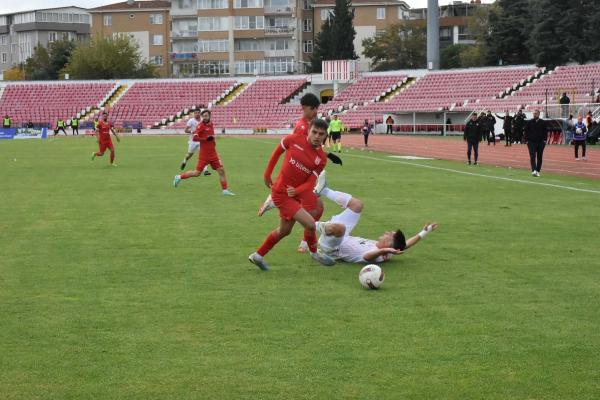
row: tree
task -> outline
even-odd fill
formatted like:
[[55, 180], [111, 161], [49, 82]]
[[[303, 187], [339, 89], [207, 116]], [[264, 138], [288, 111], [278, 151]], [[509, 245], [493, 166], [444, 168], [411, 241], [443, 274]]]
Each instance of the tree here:
[[583, 33], [582, 48], [582, 52], [589, 56], [589, 61], [600, 61], [600, 30], [597, 28], [600, 23], [600, 7], [598, 7], [596, 0], [585, 0], [582, 10], [586, 10], [587, 19], [583, 24]]
[[27, 80], [49, 80], [51, 75], [50, 66], [50, 56], [48, 51], [44, 46], [39, 45], [34, 48], [33, 55], [26, 60], [24, 69], [25, 71], [25, 76]]
[[532, 62], [527, 43], [531, 30], [531, 9], [529, 0], [498, 0], [495, 7], [489, 15], [489, 22], [490, 32], [487, 42], [489, 51], [488, 58], [489, 63], [493, 65], [501, 64], [506, 65], [526, 64]]
[[68, 64], [63, 68], [62, 73], [67, 73], [74, 79], [111, 79], [134, 78], [149, 78], [158, 76], [155, 66], [143, 61], [137, 44], [124, 34], [114, 37], [95, 36], [90, 41], [80, 43], [73, 51]]
[[315, 44], [313, 53], [311, 60], [313, 72], [321, 72], [321, 62], [324, 60], [341, 60], [358, 59], [354, 47], [354, 41], [356, 34], [353, 24], [354, 14], [354, 9], [351, 10], [351, 0], [336, 0], [334, 10], [324, 22], [320, 31], [315, 38]]
[[409, 28], [402, 24], [396, 24], [389, 27], [384, 34], [371, 38], [364, 39], [362, 43], [364, 50], [363, 52], [366, 57], [371, 58], [371, 64], [373, 69], [377, 71], [399, 69], [417, 69], [426, 67], [426, 30], [419, 28]]
[[440, 65], [442, 70], [443, 69], [459, 68], [463, 67], [461, 56], [464, 52], [468, 50], [472, 46], [463, 44], [453, 44], [455, 45], [450, 45], [443, 49], [440, 56], [441, 60]]
[[25, 80], [25, 72], [23, 68], [23, 65], [19, 65], [11, 68], [3, 72], [3, 79], [6, 81], [16, 81]]
[[61, 41], [56, 41], [49, 44], [49, 54], [50, 58], [49, 63], [49, 69], [50, 79], [60, 79], [60, 72], [65, 66], [68, 62], [75, 47], [75, 42], [71, 40], [59, 40]]

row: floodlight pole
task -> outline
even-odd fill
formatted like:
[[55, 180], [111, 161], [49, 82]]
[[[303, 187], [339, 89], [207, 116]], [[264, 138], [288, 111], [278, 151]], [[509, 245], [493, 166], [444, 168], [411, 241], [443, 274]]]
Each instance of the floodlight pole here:
[[428, 0], [427, 17], [427, 70], [438, 70], [440, 67], [439, 35], [439, 9], [438, 0]]

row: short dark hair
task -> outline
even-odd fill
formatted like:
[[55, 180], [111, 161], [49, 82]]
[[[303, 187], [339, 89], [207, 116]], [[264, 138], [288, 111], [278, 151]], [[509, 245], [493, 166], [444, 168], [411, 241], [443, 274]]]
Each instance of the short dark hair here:
[[300, 104], [303, 106], [308, 106], [314, 108], [318, 108], [320, 104], [320, 102], [316, 95], [312, 93], [306, 93], [300, 100]]
[[325, 121], [322, 119], [316, 118], [311, 122], [310, 127], [315, 127], [327, 131], [327, 130], [329, 126], [326, 121]]
[[206, 113], [209, 113], [207, 114], [211, 115], [211, 111], [209, 109], [205, 109], [201, 111], [201, 115], [202, 115]]
[[406, 247], [406, 241], [405, 237], [403, 233], [399, 228], [394, 234], [393, 237], [393, 243], [392, 247], [395, 249], [403, 251]]

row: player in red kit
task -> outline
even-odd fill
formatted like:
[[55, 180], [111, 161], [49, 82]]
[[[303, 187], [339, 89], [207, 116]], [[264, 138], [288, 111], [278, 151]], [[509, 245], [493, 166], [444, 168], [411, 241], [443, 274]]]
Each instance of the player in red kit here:
[[96, 129], [96, 133], [98, 137], [99, 151], [92, 154], [92, 160], [94, 160], [96, 156], [103, 156], [107, 148], [110, 150], [110, 162], [112, 166], [117, 166], [114, 162], [115, 156], [115, 152], [113, 144], [110, 135], [111, 131], [119, 143], [120, 139], [116, 133], [112, 125], [108, 120], [108, 114], [104, 111], [102, 120], [98, 122]]
[[[250, 261], [264, 271], [270, 269], [263, 258], [281, 239], [290, 234], [296, 221], [304, 226], [309, 249], [312, 258], [324, 265], [332, 265], [336, 262], [330, 257], [317, 252], [316, 230], [315, 219], [303, 206], [303, 201], [311, 194], [318, 175], [325, 167], [327, 160], [327, 156], [321, 147], [327, 131], [327, 125], [325, 121], [316, 118], [310, 124], [308, 136], [298, 135], [289, 135], [282, 139], [280, 145], [276, 147], [272, 154], [264, 174], [265, 184], [271, 188], [271, 196], [280, 213], [280, 226], [271, 232], [257, 251], [249, 256]], [[271, 180], [271, 175], [278, 160], [283, 153], [285, 153], [284, 162], [274, 184]]]
[[210, 165], [213, 170], [216, 170], [219, 175], [223, 195], [231, 196], [235, 194], [228, 190], [228, 186], [224, 169], [216, 149], [214, 126], [211, 121], [211, 111], [206, 109], [201, 112], [202, 121], [197, 125], [195, 133], [192, 140], [201, 143], [199, 154], [198, 162], [195, 170], [186, 172], [180, 175], [176, 175], [173, 182], [173, 186], [177, 187], [180, 181], [187, 178], [199, 176], [202, 172], [206, 165]]

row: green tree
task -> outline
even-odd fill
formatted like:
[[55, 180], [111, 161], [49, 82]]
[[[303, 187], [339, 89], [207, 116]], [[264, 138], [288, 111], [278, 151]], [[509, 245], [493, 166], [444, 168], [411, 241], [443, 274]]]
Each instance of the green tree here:
[[426, 30], [419, 28], [409, 28], [402, 24], [394, 24], [387, 29], [384, 34], [371, 38], [364, 39], [362, 43], [364, 50], [363, 52], [365, 56], [371, 59], [371, 65], [374, 70], [378, 71], [398, 69], [414, 69], [426, 67]]
[[351, 0], [336, 0], [333, 11], [323, 24], [321, 30], [315, 39], [315, 44], [313, 54], [311, 60], [313, 72], [321, 72], [321, 62], [324, 60], [337, 60], [358, 59], [354, 47], [354, 41], [356, 34], [353, 24], [354, 15], [354, 11], [351, 7]]
[[505, 65], [510, 64], [524, 64], [532, 62], [527, 43], [531, 30], [531, 8], [529, 0], [497, 0], [496, 7], [492, 9], [489, 15], [489, 21], [490, 33], [487, 39], [488, 49], [488, 60], [490, 64], [495, 65], [501, 64]]
[[156, 68], [148, 63], [143, 61], [137, 44], [124, 34], [116, 37], [108, 37], [96, 36], [87, 42], [80, 43], [73, 51], [69, 62], [61, 72], [67, 73], [74, 79], [110, 79], [133, 78], [149, 78], [157, 76]]
[[600, 26], [600, 8], [597, 4], [597, 0], [585, 0], [582, 9], [586, 10], [585, 15], [587, 18], [583, 25], [583, 38], [581, 51], [587, 55], [589, 61], [600, 61], [600, 29], [597, 28]]
[[441, 69], [461, 68], [463, 66], [462, 63], [461, 54], [468, 50], [472, 46], [463, 44], [455, 44], [445, 47], [442, 51], [440, 57], [441, 61], [440, 62]]
[[75, 42], [71, 40], [59, 40], [61, 41], [56, 41], [49, 44], [49, 67], [50, 79], [59, 79], [61, 78], [60, 74], [62, 70], [68, 62], [75, 47]]
[[50, 62], [50, 56], [48, 50], [44, 47], [39, 45], [34, 48], [32, 56], [27, 59], [24, 66], [25, 76], [26, 80], [47, 80], [51, 79]]

